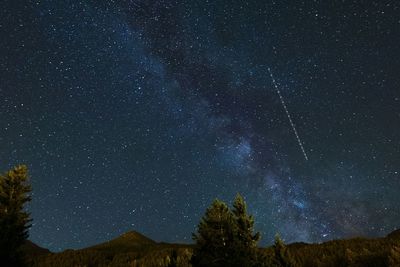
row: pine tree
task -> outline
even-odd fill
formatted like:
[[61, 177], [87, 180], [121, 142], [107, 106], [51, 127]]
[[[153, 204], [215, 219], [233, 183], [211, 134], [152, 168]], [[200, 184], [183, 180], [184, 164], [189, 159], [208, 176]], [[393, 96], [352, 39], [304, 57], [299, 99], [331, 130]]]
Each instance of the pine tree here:
[[235, 224], [232, 212], [231, 212], [226, 204], [219, 200], [215, 200], [212, 204], [206, 211], [198, 226], [198, 233], [192, 235], [196, 243], [191, 261], [193, 267], [226, 267], [233, 266], [232, 257], [232, 246], [235, 229]]
[[236, 223], [235, 244], [235, 251], [234, 255], [235, 259], [235, 265], [238, 266], [245, 267], [258, 266], [257, 262], [260, 257], [258, 251], [257, 244], [260, 239], [260, 232], [253, 234], [254, 228], [254, 220], [253, 216], [247, 214], [247, 209], [246, 204], [243, 198], [240, 194], [237, 194], [233, 204], [233, 210], [234, 218]]
[[21, 266], [23, 263], [23, 258], [20, 249], [28, 237], [28, 231], [31, 221], [28, 213], [24, 209], [24, 204], [31, 200], [30, 196], [27, 194], [31, 191], [31, 187], [27, 183], [28, 177], [27, 168], [24, 164], [16, 167], [0, 176], [0, 259], [0, 266]]
[[274, 249], [274, 262], [276, 266], [283, 267], [293, 267], [297, 266], [296, 262], [288, 250], [286, 246], [278, 234], [275, 238]]
[[194, 267], [202, 267], [206, 266], [211, 267], [247, 267], [262, 266], [259, 262], [261, 258], [257, 245], [260, 238], [260, 233], [253, 234], [254, 220], [252, 216], [247, 214], [246, 203], [239, 193], [234, 200], [232, 211], [223, 201], [215, 200], [207, 210], [198, 227], [198, 233], [193, 235], [196, 243], [191, 262]]

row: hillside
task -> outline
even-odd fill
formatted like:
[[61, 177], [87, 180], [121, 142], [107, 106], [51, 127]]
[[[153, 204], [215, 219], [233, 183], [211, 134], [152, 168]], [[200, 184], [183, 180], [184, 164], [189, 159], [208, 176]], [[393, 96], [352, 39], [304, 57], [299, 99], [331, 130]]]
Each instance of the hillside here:
[[110, 252], [122, 253], [135, 251], [140, 250], [148, 249], [149, 247], [157, 245], [157, 243], [149, 238], [135, 231], [130, 231], [118, 237], [109, 241], [87, 248], [87, 250], [92, 250]]
[[[56, 266], [60, 267], [67, 266], [139, 266], [153, 267], [151, 266], [169, 266], [172, 258], [176, 258], [177, 266], [184, 267], [189, 267], [189, 260], [191, 256], [192, 246], [179, 244], [158, 243], [135, 231], [131, 231], [107, 242], [83, 249], [79, 250], [69, 250], [59, 253], [48, 253], [48, 251], [33, 245], [31, 250], [43, 252], [41, 253], [30, 253], [33, 262], [32, 266], [39, 266], [43, 267], [52, 266]], [[394, 231], [385, 237], [372, 239], [364, 238], [357, 238], [342, 240], [334, 240], [319, 244], [294, 243], [287, 245], [288, 250], [292, 256], [296, 259], [299, 267], [335, 267], [339, 266], [360, 267], [400, 266], [400, 231]], [[263, 249], [267, 263], [273, 254], [273, 247]], [[271, 266], [266, 263], [266, 267]]]
[[171, 259], [175, 254], [179, 258], [180, 266], [189, 266], [188, 263], [191, 256], [191, 245], [163, 243], [158, 243], [151, 239], [135, 231], [129, 231], [116, 238], [109, 241], [86, 248], [78, 250], [69, 249], [59, 253], [39, 254], [28, 253], [31, 257], [32, 266], [46, 267], [51, 266], [65, 267], [70, 266], [133, 266], [160, 266], [167, 266]]
[[35, 257], [45, 255], [51, 253], [50, 250], [43, 248], [37, 245], [31, 241], [27, 240], [24, 245], [23, 244], [22, 251], [26, 254], [27, 254], [31, 257]]

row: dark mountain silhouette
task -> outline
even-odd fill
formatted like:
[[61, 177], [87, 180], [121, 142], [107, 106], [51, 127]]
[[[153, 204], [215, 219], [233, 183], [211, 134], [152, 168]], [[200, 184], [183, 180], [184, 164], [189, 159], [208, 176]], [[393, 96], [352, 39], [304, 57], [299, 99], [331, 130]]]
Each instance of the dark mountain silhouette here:
[[387, 238], [391, 238], [398, 239], [400, 240], [400, 229], [399, 229], [397, 230], [396, 230], [392, 232], [387, 235]]
[[[68, 250], [58, 253], [52, 253], [48, 250], [29, 242], [24, 246], [24, 250], [30, 258], [32, 266], [39, 267], [55, 266], [59, 267], [74, 266], [129, 266], [142, 267], [163, 266], [168, 267], [172, 257], [176, 257], [177, 266], [184, 267], [190, 267], [189, 262], [192, 252], [193, 245], [181, 244], [159, 243], [135, 231], [130, 231], [110, 241], [79, 250]], [[330, 267], [335, 266], [370, 267], [400, 266], [400, 230], [396, 230], [382, 238], [363, 238], [359, 237], [350, 239], [334, 240], [319, 244], [297, 243], [290, 244], [286, 246], [290, 253], [296, 260], [298, 267]], [[273, 257], [273, 247], [261, 248], [267, 259]]]
[[157, 243], [151, 239], [135, 231], [130, 231], [125, 233], [118, 237], [109, 241], [87, 248], [88, 249], [100, 251], [113, 251], [121, 253], [122, 252], [129, 252], [138, 250], [142, 250], [151, 246], [157, 245]]
[[51, 253], [50, 250], [41, 247], [29, 240], [26, 240], [24, 246], [23, 244], [22, 250], [24, 253], [29, 255], [29, 257], [35, 257], [45, 255]]

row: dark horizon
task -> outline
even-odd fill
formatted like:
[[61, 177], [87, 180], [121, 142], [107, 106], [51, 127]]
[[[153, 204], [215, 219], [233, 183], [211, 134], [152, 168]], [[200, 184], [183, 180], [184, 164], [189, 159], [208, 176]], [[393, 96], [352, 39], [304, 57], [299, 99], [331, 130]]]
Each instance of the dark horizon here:
[[[98, 245], [103, 244], [123, 236], [124, 235], [132, 232], [137, 233], [144, 236], [146, 238], [150, 238], [150, 239], [158, 244], [165, 244], [188, 245], [195, 245], [195, 242], [182, 243], [178, 242], [166, 242], [162, 240], [155, 240], [147, 236], [140, 232], [133, 229], [119, 235], [111, 237], [110, 239], [101, 241], [95, 244], [90, 244], [87, 246], [83, 247], [69, 248], [65, 248], [62, 250], [54, 251], [48, 248], [40, 246], [40, 244], [35, 243], [31, 240], [29, 239], [27, 240], [42, 248], [47, 249], [51, 252], [53, 253], [57, 253], [62, 252], [66, 250], [79, 250], [84, 249]], [[330, 240], [326, 240], [322, 242], [311, 243], [307, 242], [301, 242], [303, 241], [297, 242], [286, 243], [284, 244], [289, 246], [297, 243], [314, 244], [322, 244], [326, 242], [337, 241], [343, 241], [355, 239], [360, 238], [384, 238], [388, 236], [388, 235], [399, 231], [400, 229], [395, 229], [397, 230], [392, 231], [381, 236], [370, 237], [360, 236], [355, 236], [343, 238], [339, 238]], [[266, 248], [270, 247], [274, 245], [274, 240], [272, 240], [272, 241], [266, 244], [259, 244], [258, 247], [261, 248]], [[262, 241], [262, 237], [261, 236], [261, 241]]]

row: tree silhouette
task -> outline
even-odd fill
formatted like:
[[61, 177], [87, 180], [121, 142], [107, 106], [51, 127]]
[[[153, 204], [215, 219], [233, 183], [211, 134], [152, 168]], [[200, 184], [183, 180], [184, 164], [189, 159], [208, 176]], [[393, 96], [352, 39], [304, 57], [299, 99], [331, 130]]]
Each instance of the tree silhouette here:
[[259, 258], [257, 244], [260, 239], [260, 233], [253, 234], [254, 228], [254, 220], [253, 216], [247, 214], [247, 209], [246, 204], [243, 198], [240, 194], [237, 194], [233, 204], [233, 212], [236, 225], [235, 242], [234, 246], [235, 252], [232, 256], [236, 257], [235, 258], [235, 265], [238, 266], [247, 267], [256, 266]]
[[248, 267], [259, 266], [258, 261], [258, 252], [257, 243], [260, 238], [259, 233], [253, 234], [254, 218], [247, 214], [247, 209], [244, 200], [239, 193], [234, 200], [232, 211], [224, 202], [216, 199], [207, 210], [198, 227], [198, 233], [193, 236], [196, 243], [191, 262], [194, 267], [217, 267], [221, 266], [228, 267]]
[[215, 200], [212, 204], [206, 211], [198, 226], [198, 234], [193, 234], [193, 238], [196, 242], [196, 244], [191, 261], [193, 267], [213, 267], [232, 266], [232, 246], [235, 229], [235, 224], [232, 212], [231, 212], [226, 204], [219, 200]]
[[275, 238], [274, 249], [274, 262], [276, 266], [283, 267], [293, 267], [297, 266], [296, 262], [288, 250], [286, 246], [278, 234]]
[[31, 191], [31, 187], [28, 184], [28, 174], [26, 165], [22, 165], [13, 168], [0, 177], [0, 260], [0, 264], [3, 266], [19, 266], [23, 265], [23, 258], [20, 249], [29, 235], [28, 230], [31, 221], [28, 213], [24, 211], [24, 204], [31, 200], [30, 196], [27, 194]]

